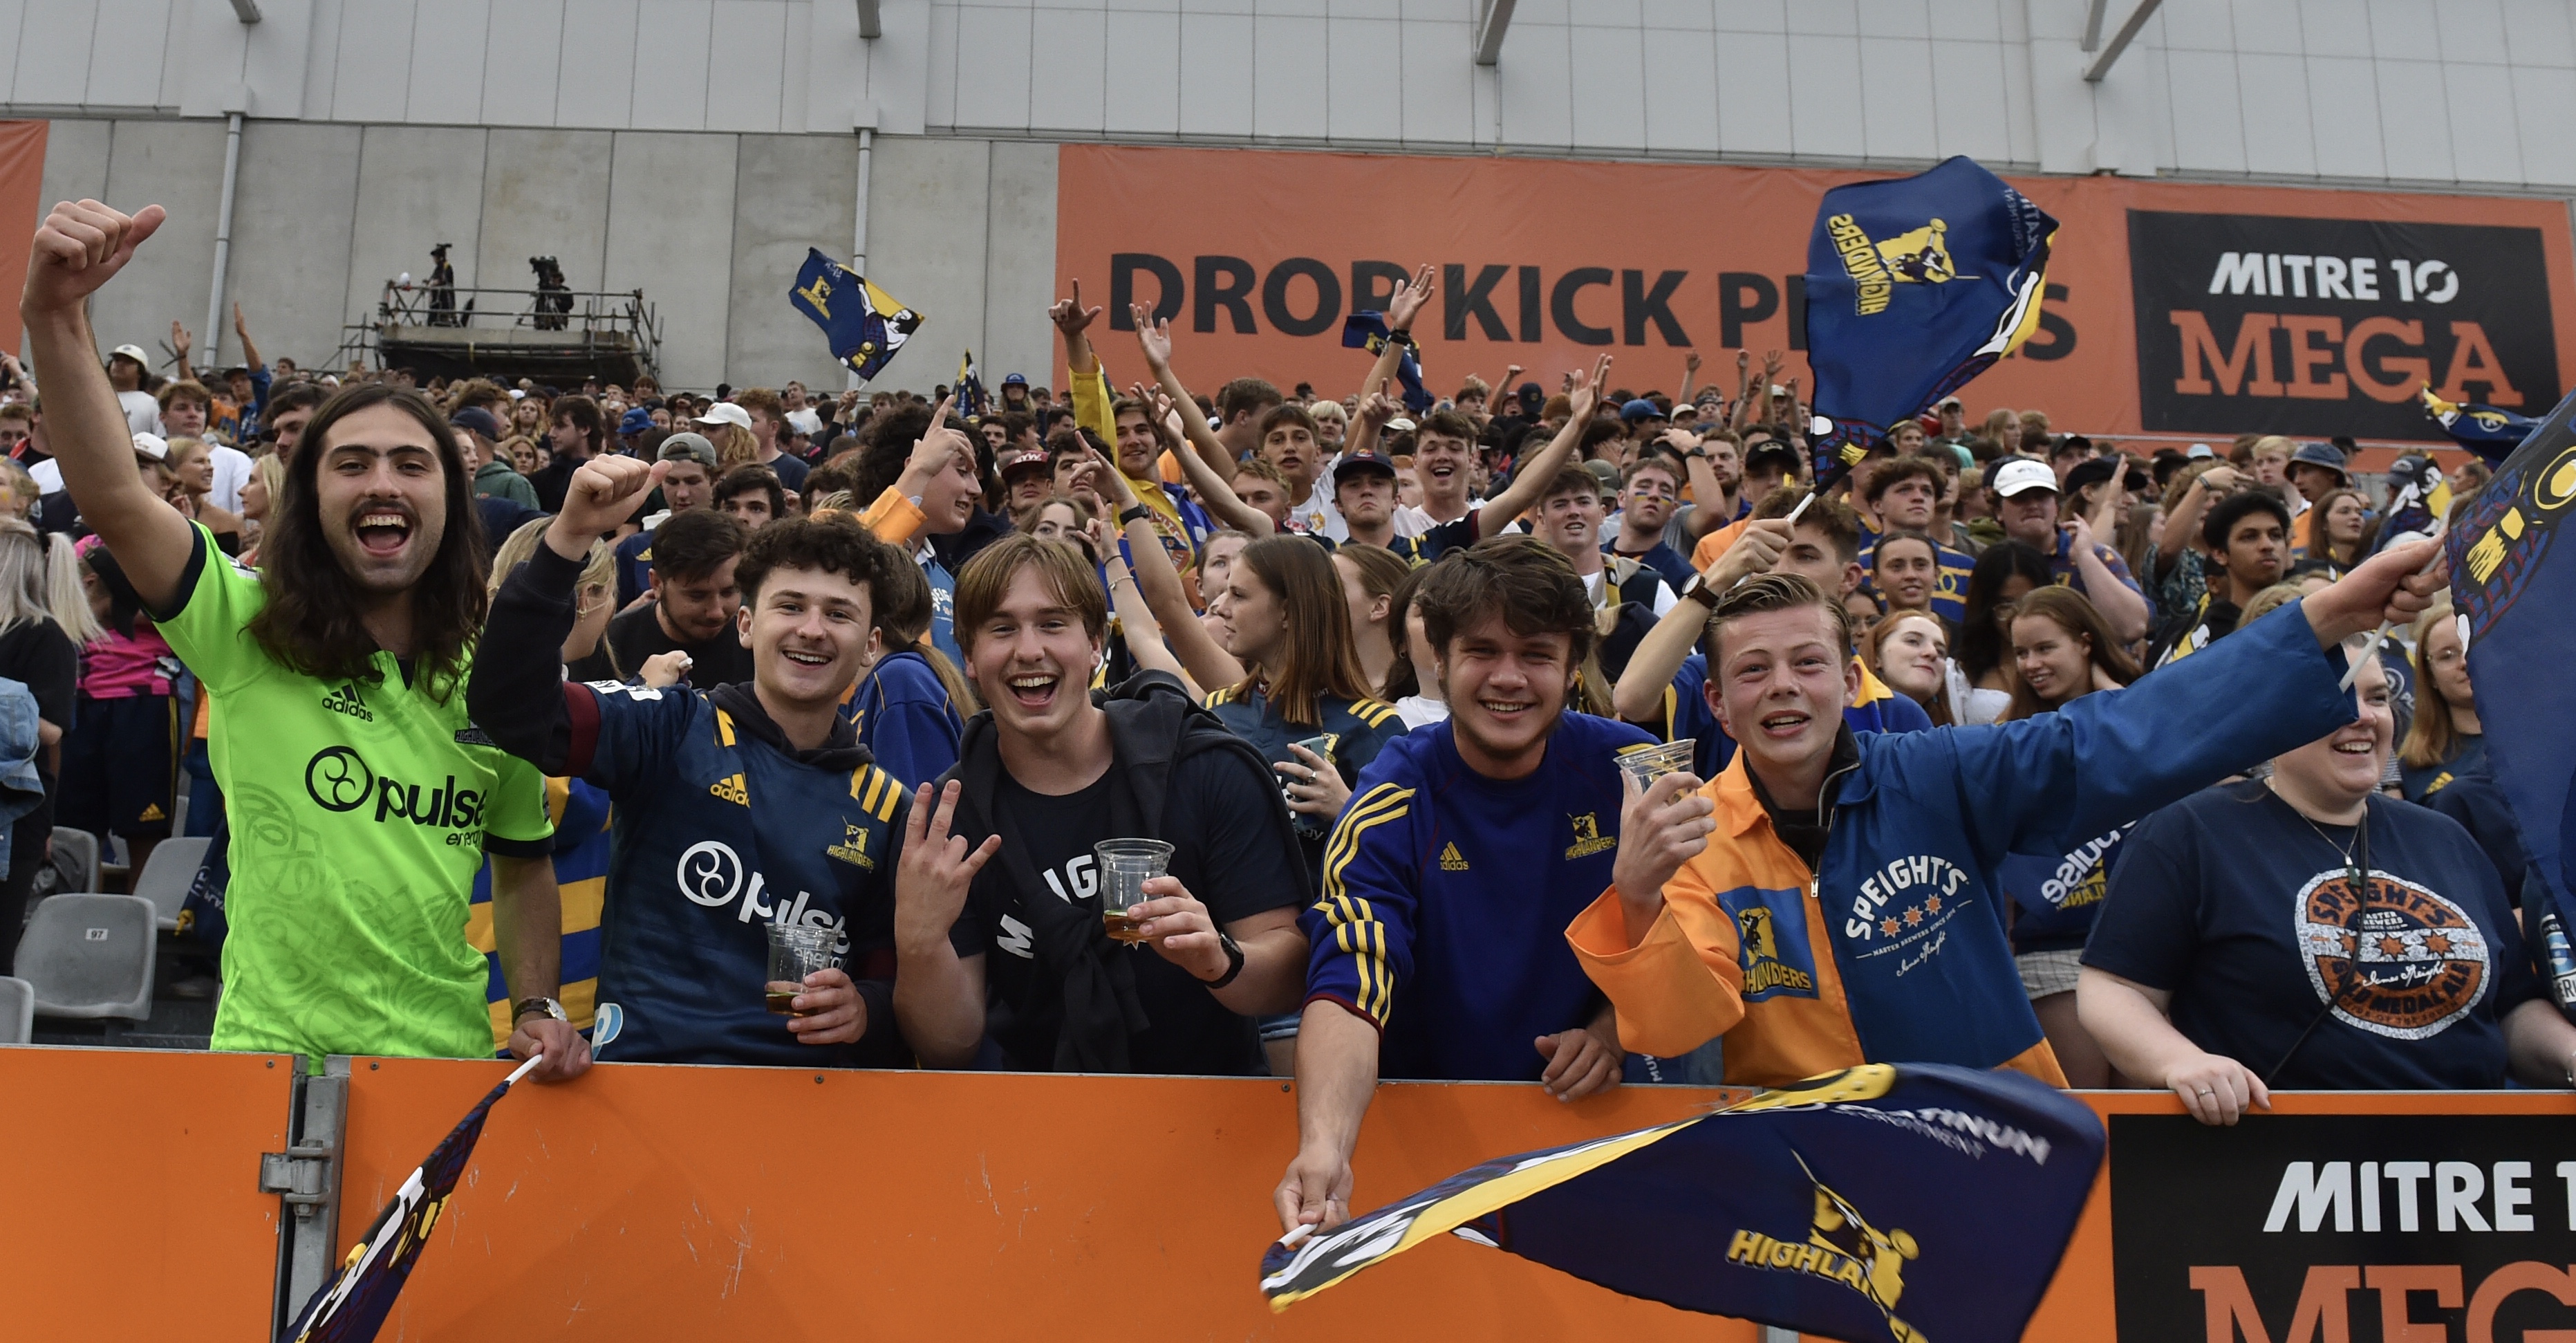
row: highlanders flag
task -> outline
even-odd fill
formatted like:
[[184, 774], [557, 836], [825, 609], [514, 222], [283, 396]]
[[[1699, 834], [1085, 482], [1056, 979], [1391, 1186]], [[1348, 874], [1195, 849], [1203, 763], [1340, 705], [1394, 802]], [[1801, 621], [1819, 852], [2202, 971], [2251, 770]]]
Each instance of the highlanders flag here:
[[2513, 412], [2473, 403], [2451, 403], [2436, 396], [2428, 384], [2419, 393], [2427, 416], [2435, 421], [2454, 441], [2473, 451], [2492, 468], [2501, 463], [2541, 422]]
[[404, 1285], [479, 1139], [491, 1106], [543, 1059], [541, 1055], [522, 1064], [478, 1102], [401, 1185], [394, 1198], [349, 1252], [340, 1276], [317, 1292], [285, 1336], [295, 1343], [366, 1343], [374, 1338]]
[[[1360, 309], [1350, 314], [1345, 321], [1342, 343], [1346, 348], [1364, 348], [1374, 357], [1381, 356], [1392, 335], [1381, 312]], [[1397, 368], [1397, 377], [1403, 389], [1402, 402], [1409, 410], [1417, 414], [1430, 409], [1435, 399], [1423, 383], [1417, 345], [1407, 338]], [[1375, 388], [1363, 389], [1363, 395], [1374, 393]]]
[[1814, 437], [1823, 470], [1855, 463], [1893, 424], [1919, 414], [2021, 344], [2037, 327], [2055, 221], [2026, 197], [1963, 155], [1913, 177], [1840, 186], [1825, 193], [1814, 225], [1805, 280], [1807, 341], [1815, 380], [1814, 409], [1834, 427]]
[[2454, 497], [2444, 475], [2429, 456], [2411, 452], [2397, 460], [2387, 473], [2389, 500], [2371, 552], [2386, 548], [2402, 536], [2434, 536], [2449, 512]]
[[970, 349], [962, 354], [957, 384], [953, 391], [953, 412], [971, 422], [991, 412], [990, 396], [982, 383]]
[[2576, 893], [2576, 851], [2566, 847], [2567, 831], [2576, 827], [2576, 721], [2567, 714], [2566, 673], [2576, 654], [2576, 539], [2555, 534], [2576, 512], [2576, 395], [2572, 395], [2535, 426], [2449, 532], [2446, 543], [2453, 600], [2466, 622], [2469, 666], [2486, 732], [2489, 770], [2511, 804], [2530, 861], [2523, 892], [2526, 910], [2543, 889], [2562, 927], [2572, 927], [2570, 896]]
[[827, 333], [834, 356], [864, 381], [873, 379], [923, 321], [920, 315], [816, 249], [811, 248], [791, 293], [791, 303]]
[[2106, 1143], [2101, 1123], [2085, 1106], [2020, 1073], [1911, 1064], [1868, 1065], [1811, 1079], [1681, 1122], [1486, 1163], [1296, 1247], [1276, 1243], [1264, 1258], [1262, 1286], [1275, 1311], [1443, 1232], [1506, 1250], [1624, 1294], [1845, 1340], [1897, 1343], [2019, 1338], [2055, 1272], [2093, 1184]]

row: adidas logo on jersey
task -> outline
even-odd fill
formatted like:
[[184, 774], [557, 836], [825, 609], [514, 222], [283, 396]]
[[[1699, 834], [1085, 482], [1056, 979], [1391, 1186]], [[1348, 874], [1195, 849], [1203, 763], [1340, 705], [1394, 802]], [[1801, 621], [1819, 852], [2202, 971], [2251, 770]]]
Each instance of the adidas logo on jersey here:
[[167, 819], [166, 813], [156, 804], [149, 804], [137, 818], [139, 822], [147, 823], [161, 821]]
[[744, 775], [738, 772], [711, 785], [709, 791], [714, 797], [748, 807], [748, 798]]
[[355, 684], [344, 682], [342, 686], [326, 694], [322, 701], [323, 707], [361, 721], [372, 722], [374, 716], [365, 704]]
[[1460, 872], [1469, 870], [1469, 864], [1452, 842], [1445, 845], [1439, 857], [1439, 865], [1442, 871]]

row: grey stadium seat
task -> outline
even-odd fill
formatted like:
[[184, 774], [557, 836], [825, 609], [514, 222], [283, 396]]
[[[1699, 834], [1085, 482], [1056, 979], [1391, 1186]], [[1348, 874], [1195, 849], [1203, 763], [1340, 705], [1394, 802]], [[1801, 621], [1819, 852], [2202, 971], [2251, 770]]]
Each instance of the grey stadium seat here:
[[72, 884], [57, 887], [55, 893], [72, 892], [94, 892], [99, 889], [100, 861], [98, 839], [93, 833], [72, 827], [56, 826], [52, 832], [54, 865]]
[[55, 895], [37, 906], [16, 953], [16, 972], [33, 987], [35, 1014], [52, 1017], [148, 1019], [150, 1013], [157, 936], [152, 902], [135, 896], [89, 893]]
[[32, 1038], [34, 990], [26, 980], [12, 977], [0, 977], [0, 1045], [29, 1043]]
[[156, 925], [164, 931], [174, 931], [186, 897], [211, 843], [210, 837], [173, 837], [162, 841], [155, 847], [133, 887], [133, 894], [151, 901], [156, 911]]

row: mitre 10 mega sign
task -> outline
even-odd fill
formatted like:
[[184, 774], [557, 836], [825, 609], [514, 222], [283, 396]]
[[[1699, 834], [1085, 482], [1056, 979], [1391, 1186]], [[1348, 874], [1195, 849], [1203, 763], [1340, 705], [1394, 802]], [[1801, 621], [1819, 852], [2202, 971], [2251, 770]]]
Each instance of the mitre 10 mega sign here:
[[[1073, 145], [1059, 149], [1056, 284], [1114, 309], [1090, 335], [1121, 384], [1142, 375], [1125, 304], [1141, 304], [1172, 325], [1176, 368], [1201, 393], [1246, 374], [1336, 397], [1356, 391], [1370, 356], [1340, 345], [1341, 322], [1355, 309], [1382, 309], [1405, 276], [1429, 264], [1440, 291], [1413, 328], [1429, 389], [1450, 396], [1471, 373], [1495, 382], [1511, 366], [1552, 392], [1565, 372], [1613, 355], [1613, 387], [1680, 392], [1689, 351], [1704, 358], [1696, 383], [1736, 392], [1735, 349], [1783, 352], [1782, 378], [1809, 390], [1802, 276], [1817, 205], [1827, 189], [1873, 175], [1799, 168]], [[2444, 398], [2541, 411], [2576, 381], [2576, 271], [2564, 201], [2172, 183], [2108, 177], [2006, 179], [2058, 222], [2037, 334], [1962, 391], [1971, 411], [2044, 409], [2060, 429], [2220, 438], [2244, 432], [2440, 441], [2413, 401], [2426, 383]]]

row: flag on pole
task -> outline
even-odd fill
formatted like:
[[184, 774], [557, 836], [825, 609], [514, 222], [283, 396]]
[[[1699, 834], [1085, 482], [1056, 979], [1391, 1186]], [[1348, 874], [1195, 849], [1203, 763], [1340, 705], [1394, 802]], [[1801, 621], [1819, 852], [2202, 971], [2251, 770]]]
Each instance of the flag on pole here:
[[544, 1059], [542, 1055], [527, 1060], [488, 1093], [458, 1122], [400, 1187], [395, 1196], [351, 1250], [338, 1277], [314, 1295], [286, 1336], [296, 1343], [368, 1343], [373, 1340], [399, 1294], [478, 1142], [491, 1106]]
[[1263, 1261], [1262, 1288], [1276, 1311], [1444, 1232], [1533, 1260], [1624, 1294], [1838, 1339], [1901, 1342], [2021, 1338], [2070, 1240], [2104, 1154], [2104, 1128], [2087, 1107], [2022, 1074], [1939, 1065], [1868, 1065], [1815, 1078], [1680, 1122], [1485, 1163], [1324, 1235], [1273, 1245]]
[[811, 249], [791, 291], [791, 303], [826, 332], [833, 355], [863, 381], [872, 380], [923, 321], [921, 316], [854, 272], [827, 257], [818, 249]]
[[2051, 240], [2058, 223], [2026, 197], [1966, 156], [1959, 156], [1913, 177], [1845, 185], [1825, 192], [1814, 227], [1805, 279], [1806, 331], [1815, 378], [1814, 413], [1832, 424], [1811, 435], [1820, 481], [1848, 470], [1897, 422], [1919, 414], [2020, 345], [2038, 327]]
[[[1381, 312], [1359, 309], [1345, 319], [1342, 343], [1345, 348], [1365, 348], [1373, 358], [1381, 356], [1392, 335]], [[1404, 405], [1417, 415], [1430, 408], [1435, 399], [1424, 385], [1417, 344], [1407, 338], [1397, 369]], [[1364, 388], [1364, 395], [1375, 391]]]
[[2427, 384], [2419, 392], [2426, 413], [2457, 443], [2473, 451], [2492, 468], [2503, 462], [2541, 421], [2506, 410], [2472, 403], [2453, 403], [2440, 399]]
[[2433, 535], [2449, 512], [2454, 496], [2442, 472], [2429, 456], [2411, 452], [2393, 463], [2388, 474], [2389, 499], [2372, 548], [2373, 554], [2405, 536], [2426, 537]]
[[2555, 914], [2561, 928], [2576, 928], [2569, 902], [2576, 889], [2576, 853], [2565, 840], [2576, 824], [2576, 721], [2567, 714], [2566, 672], [2576, 657], [2576, 536], [2558, 537], [2576, 507], [2576, 396], [2572, 393], [2525, 437], [2450, 530], [2446, 542], [2453, 602], [2466, 623], [2468, 660], [2486, 733], [2488, 768], [2510, 804], [2530, 862], [2525, 875], [2524, 907]]
[[957, 383], [953, 393], [953, 412], [973, 423], [991, 411], [990, 398], [981, 381], [971, 350], [963, 352]]

